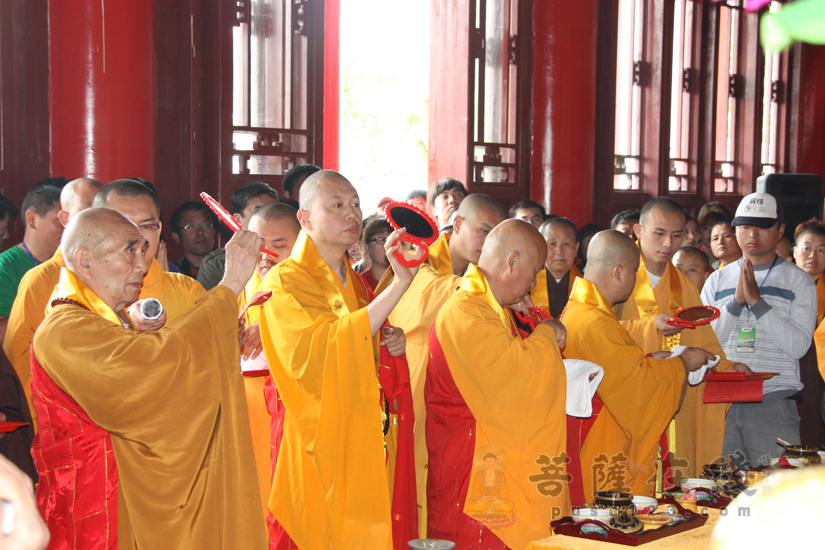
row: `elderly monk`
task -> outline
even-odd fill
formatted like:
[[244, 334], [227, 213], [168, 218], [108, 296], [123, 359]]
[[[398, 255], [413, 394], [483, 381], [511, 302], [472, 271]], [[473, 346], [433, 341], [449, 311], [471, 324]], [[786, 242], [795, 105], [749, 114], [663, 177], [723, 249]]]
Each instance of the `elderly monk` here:
[[[646, 353], [667, 352], [679, 345], [700, 347], [722, 358], [716, 370], [745, 372], [749, 370], [745, 365], [728, 361], [710, 324], [691, 329], [683, 329], [669, 325], [666, 320], [683, 308], [703, 305], [696, 285], [670, 261], [679, 248], [685, 232], [685, 219], [681, 207], [672, 199], [660, 197], [648, 201], [641, 210], [640, 223], [635, 226], [641, 258], [633, 293], [628, 300], [616, 308], [617, 316], [633, 339]], [[678, 482], [684, 477], [700, 477], [703, 465], [721, 459], [724, 434], [726, 404], [703, 404], [704, 384], [694, 386], [689, 386], [682, 406], [662, 441], [662, 457], [665, 461], [665, 472], [671, 471], [674, 482]]]
[[[370, 302], [367, 290], [346, 259], [346, 250], [359, 240], [362, 214], [357, 192], [348, 180], [336, 172], [324, 170], [309, 176], [301, 186], [298, 216], [302, 229], [291, 255], [267, 274], [260, 290], [273, 292], [272, 298], [263, 306], [260, 321], [262, 340], [272, 378], [284, 406], [283, 433], [278, 453], [269, 508], [285, 533], [302, 549], [402, 549], [415, 532], [414, 494], [408, 515], [391, 508], [395, 461], [388, 401], [384, 396], [392, 390], [378, 382], [378, 331], [409, 286], [416, 270], [400, 266], [392, 253], [398, 249], [402, 229], [392, 233], [384, 246], [396, 276], [383, 293]], [[380, 343], [393, 355], [403, 355], [404, 332], [396, 329]], [[411, 533], [401, 529], [412, 521]]]
[[138, 299], [149, 263], [148, 244], [132, 222], [111, 209], [93, 208], [80, 213], [68, 224], [61, 247], [66, 264], [46, 315], [32, 344], [32, 385], [39, 426], [33, 449], [40, 480], [37, 491], [40, 510], [50, 529], [53, 547], [94, 549], [185, 548], [261, 548], [264, 544], [249, 430], [237, 362], [237, 299], [253, 271], [261, 241], [253, 232], [239, 231], [227, 245], [227, 271], [220, 287], [201, 297], [189, 311], [164, 325], [166, 315], [155, 321], [140, 319], [149, 332], [136, 331], [138, 311], [128, 316], [124, 308]]
[[461, 285], [440, 310], [429, 336], [430, 357], [425, 390], [427, 413], [426, 437], [429, 455], [428, 496], [428, 536], [454, 541], [459, 548], [523, 548], [531, 541], [548, 536], [550, 521], [569, 514], [570, 506], [565, 463], [566, 423], [565, 411], [566, 375], [559, 348], [566, 331], [557, 321], [543, 321], [529, 337], [521, 339], [507, 306], [523, 301], [544, 265], [547, 252], [545, 241], [534, 226], [521, 220], [508, 220], [497, 226], [486, 240], [477, 266], [471, 265], [461, 281]]
[[[259, 291], [263, 279], [267, 272], [290, 255], [301, 228], [294, 208], [284, 203], [271, 203], [255, 211], [249, 220], [248, 229], [254, 232], [264, 240], [264, 246], [277, 254], [278, 259], [261, 252], [254, 273], [240, 295], [238, 301], [240, 312], [244, 309], [255, 294]], [[270, 456], [271, 446], [270, 415], [264, 395], [264, 384], [270, 378], [268, 373], [262, 376], [244, 377], [244, 384], [261, 498], [264, 515], [268, 516], [268, 504], [271, 493], [272, 460]], [[243, 359], [255, 359], [263, 351], [260, 334], [260, 306], [252, 306], [245, 313], [241, 352]]]
[[593, 416], [583, 426], [581, 457], [583, 489], [588, 503], [592, 500], [594, 492], [604, 490], [627, 491], [637, 495], [647, 495], [654, 489], [655, 467], [660, 437], [679, 407], [685, 390], [687, 373], [698, 369], [714, 355], [699, 348], [688, 347], [679, 357], [663, 359], [649, 358], [619, 322], [613, 309], [615, 305], [624, 302], [632, 295], [640, 263], [638, 247], [622, 233], [614, 230], [599, 232], [589, 244], [587, 268], [583, 277], [576, 282], [567, 307], [561, 319], [568, 331], [565, 357], [593, 362], [603, 367], [605, 374], [594, 399]]
[[574, 264], [579, 248], [576, 225], [568, 219], [563, 217], [556, 217], [546, 221], [540, 226], [540, 231], [546, 242], [547, 256], [544, 269], [539, 272], [535, 286], [530, 292], [531, 298], [535, 306], [546, 309], [554, 318], [558, 318], [564, 310], [576, 279], [581, 277], [581, 273]]
[[[3, 346], [5, 352], [18, 375], [26, 396], [31, 414], [36, 417], [31, 394], [30, 351], [31, 342], [35, 332], [45, 316], [45, 311], [50, 297], [59, 280], [60, 270], [65, 266], [60, 247], [51, 258], [27, 272], [21, 281], [9, 318], [7, 331]], [[60, 194], [61, 209], [58, 213], [59, 222], [64, 226], [78, 213], [91, 207], [94, 195], [102, 186], [101, 182], [88, 178], [78, 178], [65, 185]]]
[[[431, 248], [427, 262], [422, 265], [408, 292], [400, 301], [389, 317], [390, 324], [403, 328], [407, 339], [406, 353], [409, 366], [416, 422], [415, 439], [416, 488], [418, 502], [420, 535], [426, 537], [427, 483], [427, 449], [425, 436], [426, 410], [424, 400], [424, 384], [429, 356], [428, 347], [429, 332], [439, 310], [460, 284], [461, 277], [471, 264], [477, 264], [486, 238], [490, 231], [506, 218], [506, 212], [493, 198], [482, 194], [471, 194], [462, 201], [456, 213], [453, 234], [442, 234], [439, 239]], [[392, 271], [388, 269], [377, 290], [379, 294], [393, 279]]]

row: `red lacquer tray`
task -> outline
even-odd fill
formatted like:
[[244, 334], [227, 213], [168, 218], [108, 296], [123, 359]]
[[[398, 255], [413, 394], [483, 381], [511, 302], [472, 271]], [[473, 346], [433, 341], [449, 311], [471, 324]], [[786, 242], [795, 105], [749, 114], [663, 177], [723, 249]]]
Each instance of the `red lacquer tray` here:
[[[594, 520], [585, 520], [579, 523], [575, 523], [572, 517], [567, 517], [551, 522], [551, 526], [555, 534], [632, 546], [637, 546], [700, 527], [706, 523], [708, 517], [684, 509], [678, 503], [672, 502], [676, 508], [677, 512], [687, 517], [687, 520], [673, 525], [667, 525], [655, 530], [645, 531], [635, 534], [627, 534], [611, 528]], [[581, 528], [586, 525], [593, 525], [605, 529], [606, 535], [596, 532], [582, 533]]]

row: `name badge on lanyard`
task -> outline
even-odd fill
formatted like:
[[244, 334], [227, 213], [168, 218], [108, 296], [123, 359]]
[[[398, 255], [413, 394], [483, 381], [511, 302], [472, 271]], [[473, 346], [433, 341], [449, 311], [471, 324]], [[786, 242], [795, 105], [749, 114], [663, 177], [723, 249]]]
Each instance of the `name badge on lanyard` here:
[[755, 327], [743, 327], [739, 328], [736, 349], [737, 353], [753, 353], [755, 344]]

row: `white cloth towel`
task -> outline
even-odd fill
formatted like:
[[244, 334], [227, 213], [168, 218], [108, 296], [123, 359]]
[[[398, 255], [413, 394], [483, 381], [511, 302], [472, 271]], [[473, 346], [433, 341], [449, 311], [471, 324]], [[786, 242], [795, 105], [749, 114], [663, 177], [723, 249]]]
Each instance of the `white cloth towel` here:
[[248, 376], [265, 376], [269, 371], [268, 363], [264, 352], [262, 352], [254, 359], [246, 359], [241, 358], [240, 362], [241, 372]]
[[[566, 371], [567, 384], [566, 413], [571, 416], [586, 418], [592, 416], [592, 399], [598, 387], [604, 376], [604, 369], [600, 366], [588, 361], [569, 359], [563, 359]], [[588, 379], [595, 373], [593, 380]]]
[[[688, 382], [690, 386], [695, 386], [702, 382], [704, 376], [707, 370], [716, 366], [721, 359], [720, 356], [713, 356], [716, 358], [694, 372], [689, 373], [688, 378]], [[671, 351], [671, 357], [677, 357], [688, 347], [684, 346], [676, 346]]]

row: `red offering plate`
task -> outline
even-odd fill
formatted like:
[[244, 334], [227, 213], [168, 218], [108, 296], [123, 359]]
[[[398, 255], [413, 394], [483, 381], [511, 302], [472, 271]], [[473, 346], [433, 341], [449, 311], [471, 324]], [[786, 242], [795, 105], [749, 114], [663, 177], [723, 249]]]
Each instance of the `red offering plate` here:
[[703, 403], [761, 402], [763, 394], [763, 381], [773, 377], [777, 373], [753, 373], [749, 374], [736, 372], [707, 372], [703, 379], [705, 386], [703, 398]]
[[19, 422], [9, 422], [3, 421], [5, 422], [0, 422], [0, 433], [6, 433], [14, 431], [20, 427], [29, 425], [29, 423]]
[[718, 318], [720, 314], [720, 310], [714, 307], [708, 306], [692, 306], [681, 310], [672, 317], [667, 320], [667, 324], [677, 327], [694, 329], [699, 326], [707, 324]]
[[[654, 530], [643, 531], [639, 533], [629, 534], [608, 527], [604, 524], [591, 520], [585, 520], [579, 523], [575, 523], [572, 517], [564, 517], [551, 523], [554, 534], [588, 539], [630, 546], [638, 546], [673, 535], [704, 526], [707, 521], [708, 517], [691, 512], [681, 507], [677, 502], [673, 502], [677, 512], [688, 519], [672, 525], [666, 525]], [[597, 532], [582, 532], [582, 527], [586, 525], [598, 526], [604, 530], [605, 534]]]
[[437, 226], [429, 215], [412, 205], [399, 202], [390, 202], [385, 207], [385, 216], [389, 224], [396, 230], [403, 227], [407, 230], [400, 238], [400, 240], [411, 244], [423, 250], [423, 254], [421, 258], [408, 259], [400, 248], [393, 253], [402, 266], [414, 267], [423, 263], [429, 255], [429, 247], [437, 240], [439, 235]]

